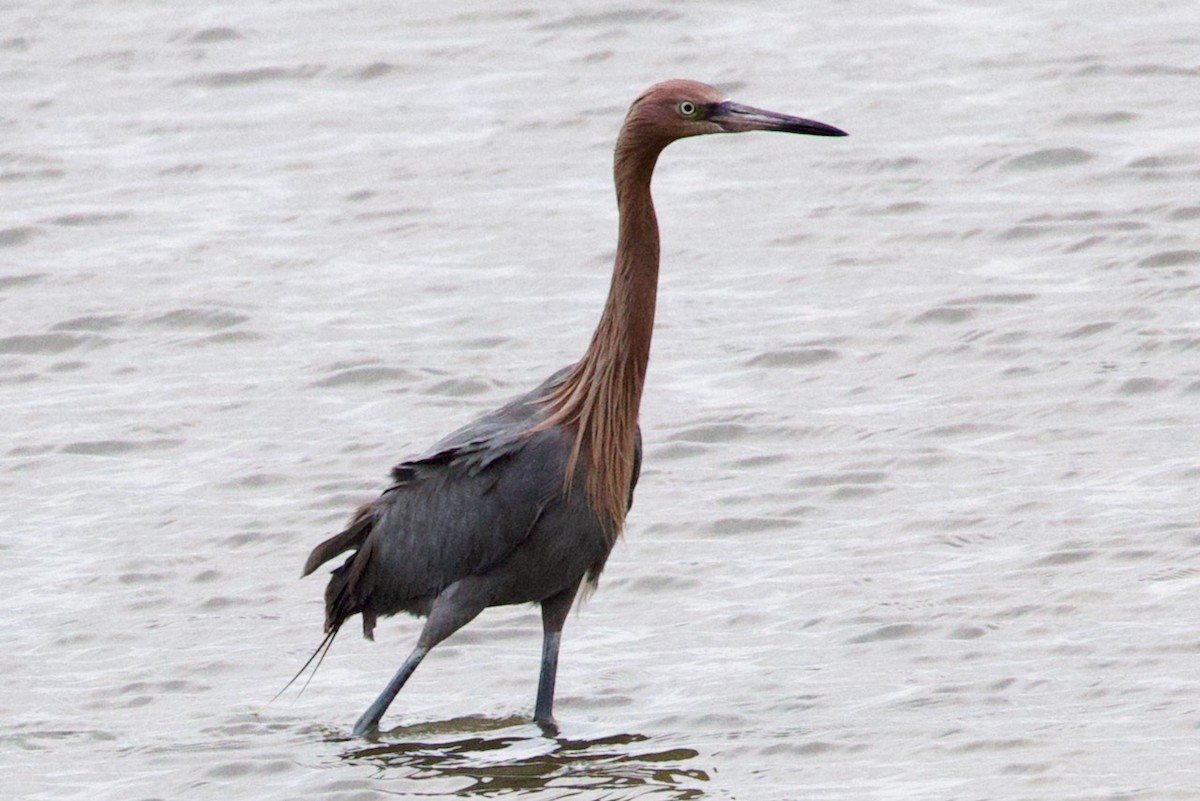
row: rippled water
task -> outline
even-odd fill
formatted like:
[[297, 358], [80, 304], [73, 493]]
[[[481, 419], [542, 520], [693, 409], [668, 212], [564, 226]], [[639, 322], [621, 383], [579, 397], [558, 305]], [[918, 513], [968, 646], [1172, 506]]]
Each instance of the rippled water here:
[[[8, 797], [61, 799], [459, 797], [829, 799], [1193, 799], [1200, 784], [1200, 462], [1200, 16], [1188, 0], [1132, 4], [931, 2], [792, 7], [781, 3], [496, 4], [7, 4], [0, 12], [0, 399], [3, 404], [0, 663], [0, 767]], [[530, 723], [541, 637], [535, 609], [493, 609], [433, 653], [398, 699], [378, 741], [351, 740], [348, 729], [413, 644], [417, 621], [384, 621], [374, 644], [343, 636], [305, 694], [268, 703], [320, 638], [322, 580], [296, 580], [307, 551], [382, 487], [388, 466], [576, 357], [585, 345], [605, 293], [616, 225], [609, 175], [612, 140], [627, 103], [650, 82], [675, 75], [712, 80], [743, 101], [822, 119], [852, 132], [843, 141], [760, 135], [686, 141], [666, 152], [656, 184], [665, 251], [658, 328], [643, 413], [647, 459], [636, 506], [598, 592], [566, 626], [560, 671], [557, 737]]]

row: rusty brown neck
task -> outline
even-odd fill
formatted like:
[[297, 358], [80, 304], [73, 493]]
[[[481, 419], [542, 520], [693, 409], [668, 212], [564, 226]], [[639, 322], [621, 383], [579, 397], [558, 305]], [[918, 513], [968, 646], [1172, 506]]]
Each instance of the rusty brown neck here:
[[634, 400], [631, 411], [635, 425], [648, 362], [654, 325], [660, 257], [659, 231], [651, 194], [651, 179], [659, 151], [646, 152], [627, 146], [631, 152], [622, 152], [623, 139], [618, 141], [615, 169], [619, 217], [619, 234], [611, 286], [601, 319], [584, 359], [607, 360], [618, 364]]
[[620, 531], [624, 521], [632, 477], [637, 420], [653, 333], [659, 265], [659, 233], [650, 190], [653, 169], [663, 146], [640, 139], [627, 123], [618, 139], [614, 169], [619, 215], [619, 235], [611, 286], [602, 316], [585, 353], [545, 399], [549, 414], [543, 426], [561, 425], [575, 432], [575, 444], [564, 480], [568, 486], [582, 458], [589, 503], [614, 534]]

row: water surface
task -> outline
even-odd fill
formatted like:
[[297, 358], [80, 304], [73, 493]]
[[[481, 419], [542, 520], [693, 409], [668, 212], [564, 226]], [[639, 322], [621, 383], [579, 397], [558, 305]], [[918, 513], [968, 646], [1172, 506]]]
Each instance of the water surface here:
[[[1199, 784], [1200, 418], [1199, 36], [1194, 6], [1182, 0], [1107, 9], [1083, 1], [871, 3], [794, 11], [775, 2], [495, 5], [455, 1], [438, 4], [7, 4], [0, 20], [0, 403], [8, 416], [0, 446], [0, 568], [7, 608], [0, 626], [0, 767], [14, 799], [505, 797], [603, 799], [1192, 799]], [[411, 647], [420, 624], [391, 619], [370, 644], [345, 633], [306, 692], [268, 703], [320, 638], [322, 580], [296, 578], [308, 550], [383, 486], [388, 466], [579, 356], [602, 305], [615, 238], [610, 149], [626, 105], [649, 83], [675, 75], [712, 81], [746, 102], [825, 120], [852, 132], [842, 141], [765, 135], [688, 140], [664, 154], [655, 186], [665, 249], [658, 324], [643, 413], [647, 458], [635, 508], [598, 592], [567, 625], [560, 668], [557, 734], [530, 723], [540, 644], [536, 609], [490, 610], [427, 658], [372, 742], [349, 738], [350, 726]]]

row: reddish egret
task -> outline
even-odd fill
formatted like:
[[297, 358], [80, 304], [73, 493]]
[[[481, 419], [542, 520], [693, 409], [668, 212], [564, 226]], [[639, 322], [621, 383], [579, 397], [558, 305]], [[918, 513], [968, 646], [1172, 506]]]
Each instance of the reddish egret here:
[[582, 358], [532, 390], [449, 435], [422, 455], [392, 469], [393, 486], [355, 512], [345, 530], [317, 546], [306, 561], [304, 576], [345, 550], [355, 550], [332, 574], [325, 592], [326, 636], [314, 655], [328, 649], [341, 626], [354, 614], [361, 614], [365, 637], [371, 640], [377, 617], [403, 612], [428, 617], [414, 650], [353, 728], [357, 736], [375, 730], [386, 709], [428, 651], [490, 606], [529, 603], [541, 604], [544, 640], [534, 719], [550, 724], [561, 629], [582, 582], [594, 587], [623, 525], [639, 475], [642, 450], [638, 416], [654, 321], [659, 263], [659, 233], [651, 195], [651, 178], [659, 153], [674, 140], [698, 135], [763, 130], [823, 136], [845, 136], [842, 130], [822, 123], [733, 103], [707, 84], [672, 79], [649, 88], [631, 105], [616, 142], [614, 171], [619, 215], [619, 235], [611, 287], [600, 321]]

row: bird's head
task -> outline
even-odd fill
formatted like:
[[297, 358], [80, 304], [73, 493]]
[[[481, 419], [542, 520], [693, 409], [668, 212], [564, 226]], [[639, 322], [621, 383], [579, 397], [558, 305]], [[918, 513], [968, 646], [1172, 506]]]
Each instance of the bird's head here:
[[624, 128], [644, 141], [649, 140], [663, 146], [676, 139], [712, 133], [735, 133], [758, 130], [825, 136], [846, 136], [845, 132], [833, 126], [811, 120], [747, 106], [727, 99], [714, 87], [696, 81], [673, 79], [653, 85], [634, 102], [627, 115]]

